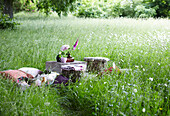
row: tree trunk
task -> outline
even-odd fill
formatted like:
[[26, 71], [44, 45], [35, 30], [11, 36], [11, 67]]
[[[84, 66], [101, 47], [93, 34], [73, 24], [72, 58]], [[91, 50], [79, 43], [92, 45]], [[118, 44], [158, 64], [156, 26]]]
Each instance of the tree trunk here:
[[3, 13], [5, 14], [7, 14], [11, 17], [9, 18], [13, 18], [13, 0], [4, 0], [4, 6]]

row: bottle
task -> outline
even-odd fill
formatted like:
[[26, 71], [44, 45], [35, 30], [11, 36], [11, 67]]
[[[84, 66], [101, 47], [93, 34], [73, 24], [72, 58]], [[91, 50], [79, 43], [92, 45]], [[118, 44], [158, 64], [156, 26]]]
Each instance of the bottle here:
[[58, 54], [56, 58], [57, 62], [61, 62], [61, 54]]

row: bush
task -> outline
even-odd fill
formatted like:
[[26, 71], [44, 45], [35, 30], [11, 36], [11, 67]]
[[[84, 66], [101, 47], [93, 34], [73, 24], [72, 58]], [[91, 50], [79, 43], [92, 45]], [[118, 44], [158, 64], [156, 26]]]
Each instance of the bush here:
[[122, 1], [122, 6], [120, 6], [122, 10], [122, 12], [121, 16], [126, 17], [134, 17], [134, 13], [135, 15], [134, 10], [134, 6], [135, 8], [136, 4], [139, 4], [137, 2], [127, 1]]
[[170, 1], [168, 0], [143, 0], [143, 4], [144, 3], [146, 7], [150, 8], [154, 8], [156, 10], [156, 14], [155, 17], [170, 17]]
[[5, 15], [1, 14], [0, 21], [0, 29], [4, 29], [9, 28], [13, 29], [16, 25], [20, 25], [20, 24], [15, 22], [14, 19], [9, 18], [9, 16], [4, 14]]
[[118, 17], [122, 16], [123, 10], [122, 6], [121, 8], [121, 3], [119, 2], [120, 3], [115, 3], [112, 5], [111, 6], [110, 16], [114, 17]]
[[134, 10], [133, 5], [134, 7], [136, 3], [131, 2], [127, 1], [120, 1], [114, 2], [110, 1], [102, 2], [103, 1], [99, 2], [100, 1], [94, 2], [88, 1], [84, 1], [82, 2], [77, 2], [77, 10], [76, 10], [74, 15], [78, 17], [85, 17], [96, 18], [100, 17], [100, 18], [117, 17], [123, 17], [121, 16], [129, 17], [133, 17], [134, 15]]
[[53, 11], [57, 13], [59, 17], [60, 16], [62, 15], [66, 16], [67, 16], [67, 15], [69, 11], [72, 12], [74, 8], [74, 5], [71, 4], [76, 1], [74, 0], [42, 0], [37, 3], [37, 7], [38, 11], [43, 12], [47, 15], [49, 15], [51, 11]]
[[13, 11], [16, 13], [24, 10], [24, 3], [23, 3], [20, 1], [14, 1], [13, 4]]
[[114, 4], [110, 2], [93, 2], [95, 3], [90, 2], [86, 1], [88, 2], [77, 2], [77, 9], [74, 14], [75, 16], [80, 17], [98, 18], [100, 17], [101, 18], [116, 17], [117, 17], [121, 16], [122, 12], [122, 9], [120, 7], [120, 3], [116, 3]]
[[156, 13], [155, 9], [151, 8], [147, 9], [148, 8], [144, 8], [146, 7], [142, 5], [138, 5], [137, 7], [136, 5], [135, 12], [135, 16], [141, 18], [146, 18], [153, 17], [157, 14]]
[[37, 9], [36, 4], [36, 0], [29, 0], [31, 1], [27, 0], [20, 0], [18, 1], [14, 1], [13, 4], [14, 12], [26, 11], [27, 12], [35, 12]]
[[141, 18], [158, 17], [165, 17], [169, 16], [169, 7], [168, 3], [170, 3], [166, 0], [161, 1], [153, 2], [149, 0], [137, 0], [133, 1], [127, 0], [118, 0], [115, 2], [114, 2], [110, 0], [100, 1], [101, 0], [96, 1], [88, 0], [89, 1], [82, 0], [77, 2], [76, 4], [77, 8], [74, 14], [75, 16], [80, 17], [98, 18], [119, 17], [137, 17]]

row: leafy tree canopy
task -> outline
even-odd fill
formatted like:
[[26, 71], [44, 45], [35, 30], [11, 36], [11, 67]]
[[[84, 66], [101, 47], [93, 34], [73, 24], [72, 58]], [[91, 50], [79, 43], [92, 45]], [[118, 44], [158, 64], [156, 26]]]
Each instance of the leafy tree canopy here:
[[50, 11], [54, 11], [58, 13], [59, 16], [61, 16], [62, 11], [63, 13], [63, 15], [67, 15], [68, 11], [73, 11], [74, 8], [72, 4], [74, 1], [77, 1], [75, 0], [42, 0], [38, 2], [37, 5], [38, 10], [39, 10], [46, 13], [47, 16], [50, 12]]
[[142, 2], [144, 2], [146, 6], [151, 7], [156, 9], [157, 16], [155, 17], [170, 17], [170, 0], [145, 0]]
[[[24, 10], [28, 6], [33, 3], [38, 10], [39, 11], [43, 12], [47, 15], [49, 15], [51, 11], [55, 11], [60, 17], [63, 11], [63, 15], [67, 15], [68, 11], [73, 11], [74, 8], [72, 4], [72, 3], [77, 0], [18, 0], [20, 1], [16, 0], [1, 0], [0, 3], [0, 7], [4, 14], [9, 14], [12, 19], [13, 17], [13, 9], [18, 9], [14, 7], [16, 7], [20, 5], [20, 7], [25, 7]], [[22, 8], [18, 8], [20, 9]], [[10, 12], [9, 10], [10, 8]]]

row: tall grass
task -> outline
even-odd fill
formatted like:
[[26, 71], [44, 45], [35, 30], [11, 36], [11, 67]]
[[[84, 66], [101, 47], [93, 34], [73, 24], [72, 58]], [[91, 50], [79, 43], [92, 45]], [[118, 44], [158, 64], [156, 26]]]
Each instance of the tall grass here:
[[125, 18], [107, 19], [80, 19], [73, 17], [67, 17], [59, 18], [54, 16], [46, 17], [36, 14], [19, 13], [15, 15], [18, 22], [22, 24], [15, 30], [1, 30], [0, 37], [0, 70], [15, 69], [28, 66], [45, 70], [45, 61], [54, 61], [57, 54], [63, 44], [73, 45], [77, 38], [79, 38], [79, 44], [77, 49], [72, 54], [76, 60], [83, 60], [84, 57], [93, 56], [100, 56], [109, 58], [112, 60], [107, 64], [111, 66], [113, 60], [119, 68], [131, 68], [132, 71], [119, 75], [113, 73], [109, 75], [105, 75], [100, 79], [94, 76], [83, 77], [80, 82], [60, 89], [56, 89], [49, 87], [41, 87], [43, 88], [32, 87], [22, 93], [15, 84], [2, 79], [0, 81], [1, 92], [0, 96], [1, 100], [0, 105], [0, 114], [25, 115], [31, 115], [35, 114], [40, 115], [170, 115], [169, 104], [170, 61], [169, 57], [170, 51], [170, 39], [169, 37], [170, 23], [168, 19], [129, 19]]

